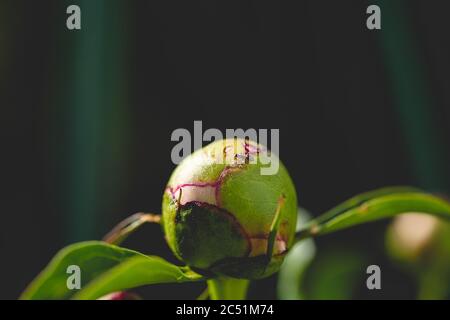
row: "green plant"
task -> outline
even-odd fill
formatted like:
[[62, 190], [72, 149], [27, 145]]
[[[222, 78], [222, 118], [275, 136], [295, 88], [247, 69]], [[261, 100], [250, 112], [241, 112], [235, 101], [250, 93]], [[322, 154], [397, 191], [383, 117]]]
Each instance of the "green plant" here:
[[[272, 176], [261, 175], [259, 171], [270, 155], [263, 147], [247, 140], [235, 140], [217, 141], [198, 151], [184, 160], [174, 172], [164, 193], [162, 220], [158, 215], [146, 214], [136, 214], [119, 224], [103, 241], [94, 241], [75, 244], [61, 250], [51, 262], [23, 293], [21, 299], [96, 299], [110, 293], [153, 284], [203, 281], [207, 282], [207, 291], [201, 298], [208, 296], [212, 299], [245, 299], [249, 280], [265, 277], [278, 271], [287, 254], [291, 270], [295, 270], [295, 259], [289, 259], [290, 250], [294, 244], [307, 239], [365, 223], [409, 212], [420, 212], [450, 219], [450, 203], [443, 199], [414, 188], [404, 187], [391, 187], [361, 194], [348, 200], [316, 218], [303, 224], [300, 220], [300, 229], [296, 232], [297, 204], [295, 188], [283, 164], [277, 174]], [[184, 265], [179, 267], [155, 256], [150, 256], [117, 246], [131, 233], [147, 222], [161, 223], [169, 246]], [[81, 290], [69, 290], [66, 284], [67, 275], [66, 268], [70, 265], [78, 265], [83, 273], [83, 284]]]

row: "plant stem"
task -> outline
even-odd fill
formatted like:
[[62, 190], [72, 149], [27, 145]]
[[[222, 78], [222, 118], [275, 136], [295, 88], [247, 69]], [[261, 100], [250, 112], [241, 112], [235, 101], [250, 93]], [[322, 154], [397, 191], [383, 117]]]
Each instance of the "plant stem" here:
[[213, 300], [244, 300], [246, 297], [249, 284], [249, 280], [229, 278], [218, 278], [214, 279], [211, 279], [207, 281], [210, 297]]
[[302, 240], [309, 238], [311, 238], [318, 234], [316, 231], [317, 229], [317, 225], [313, 225], [315, 226], [310, 226], [304, 229], [299, 230], [296, 234], [295, 237], [295, 241], [296, 243]]
[[118, 245], [127, 238], [130, 234], [134, 232], [143, 225], [147, 223], [160, 223], [161, 218], [160, 215], [139, 212], [127, 218], [121, 222], [104, 237], [103, 240], [108, 243]]
[[210, 294], [208, 288], [205, 288], [203, 292], [197, 297], [197, 300], [207, 300], [209, 298]]

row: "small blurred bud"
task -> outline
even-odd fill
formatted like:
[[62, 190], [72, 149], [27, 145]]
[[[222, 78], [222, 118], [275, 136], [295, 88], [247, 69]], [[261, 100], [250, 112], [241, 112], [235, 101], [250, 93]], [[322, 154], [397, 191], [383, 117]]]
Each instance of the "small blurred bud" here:
[[120, 291], [118, 292], [114, 292], [99, 298], [98, 300], [141, 300], [141, 296], [140, 298], [137, 294], [124, 291]]
[[439, 220], [433, 216], [429, 215], [414, 213], [407, 213], [396, 218], [389, 228], [387, 236], [387, 243], [389, 251], [391, 254], [401, 260], [406, 260], [411, 261], [416, 260], [432, 241], [434, 234], [438, 228]]

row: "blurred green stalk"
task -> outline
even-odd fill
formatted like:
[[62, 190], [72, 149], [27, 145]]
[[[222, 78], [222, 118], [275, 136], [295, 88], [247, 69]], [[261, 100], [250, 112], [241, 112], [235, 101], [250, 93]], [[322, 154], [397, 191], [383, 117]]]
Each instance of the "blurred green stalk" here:
[[124, 7], [127, 3], [117, 0], [82, 0], [69, 3], [80, 5], [82, 30], [70, 31], [66, 29], [60, 34], [64, 57], [61, 61], [64, 65], [62, 69], [67, 72], [63, 77], [62, 89], [63, 93], [59, 103], [64, 125], [59, 128], [65, 131], [66, 165], [63, 174], [62, 199], [68, 225], [67, 241], [71, 242], [99, 237], [99, 225], [101, 213], [112, 210], [118, 201], [118, 194], [120, 187], [123, 158], [126, 153], [125, 147], [128, 136], [128, 114], [125, 103], [127, 83], [125, 73], [126, 65], [123, 53], [125, 49], [125, 35], [123, 27], [126, 17]]
[[380, 33], [381, 44], [395, 100], [394, 101], [400, 124], [411, 159], [416, 179], [420, 187], [430, 190], [441, 191], [450, 191], [446, 180], [448, 164], [445, 158], [444, 146], [436, 129], [436, 123], [433, 118], [434, 102], [429, 89], [423, 64], [420, 60], [420, 56], [415, 43], [415, 33], [410, 27], [407, 15], [408, 10], [405, 1], [401, 0], [392, 1], [381, 0], [377, 2], [381, 9], [382, 29]]

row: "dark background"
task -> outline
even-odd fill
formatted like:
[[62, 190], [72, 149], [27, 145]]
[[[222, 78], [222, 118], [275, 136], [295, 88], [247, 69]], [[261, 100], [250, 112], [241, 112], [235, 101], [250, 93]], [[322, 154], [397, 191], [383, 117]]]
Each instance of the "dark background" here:
[[[137, 211], [160, 212], [162, 192], [173, 168], [170, 158], [172, 131], [177, 128], [193, 129], [193, 120], [202, 120], [204, 128], [280, 128], [280, 155], [296, 183], [300, 205], [316, 215], [357, 193], [386, 185], [415, 185], [432, 191], [449, 192], [450, 53], [448, 15], [449, 1], [364, 1], [356, 0], [326, 1], [117, 1], [24, 1], [0, 0], [0, 99], [2, 126], [2, 208], [0, 228], [0, 299], [15, 299], [60, 248], [74, 241], [100, 238], [120, 220]], [[415, 298], [415, 282], [385, 257], [384, 232], [387, 222], [379, 222], [320, 238], [317, 242], [319, 252], [342, 250], [361, 252], [366, 258], [365, 263], [381, 265], [383, 273], [383, 291], [367, 291], [364, 280], [355, 289], [352, 298]], [[125, 246], [172, 259], [158, 226], [146, 226], [127, 241]], [[147, 298], [193, 298], [202, 291], [202, 284], [159, 286], [142, 290]], [[82, 9], [82, 31], [70, 31], [65, 28], [66, 6], [77, 3]], [[369, 4], [380, 4], [382, 12], [382, 31], [371, 31], [366, 28], [366, 9]], [[253, 284], [250, 298], [275, 298], [273, 277]]]

